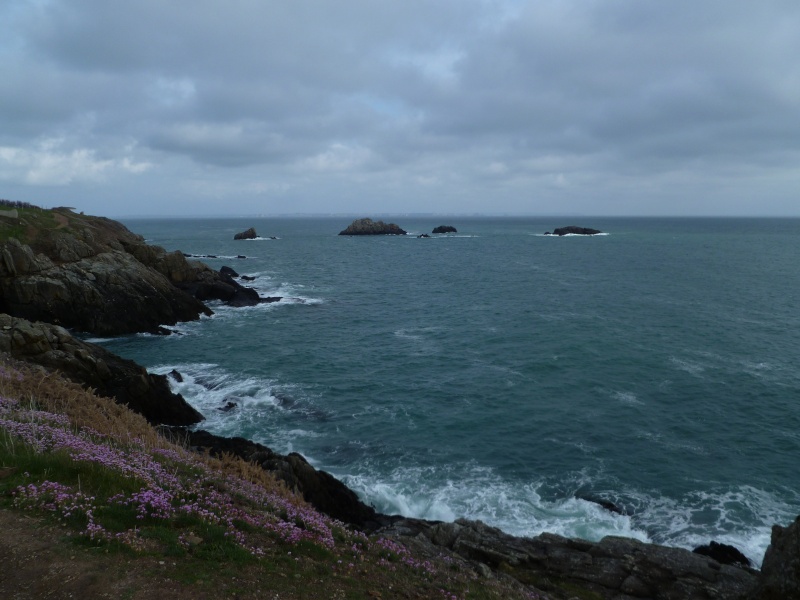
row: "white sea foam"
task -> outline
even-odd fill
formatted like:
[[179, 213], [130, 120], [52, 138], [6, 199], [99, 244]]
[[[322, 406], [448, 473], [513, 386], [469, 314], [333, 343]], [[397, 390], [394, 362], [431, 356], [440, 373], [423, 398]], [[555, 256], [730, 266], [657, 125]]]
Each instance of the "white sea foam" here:
[[612, 398], [613, 398], [622, 404], [629, 405], [642, 405], [645, 403], [637, 397], [635, 393], [627, 391], [616, 391], [612, 393]]
[[696, 376], [702, 376], [702, 373], [706, 370], [704, 365], [696, 362], [685, 359], [681, 359], [676, 357], [670, 357], [670, 361], [673, 365], [676, 368]]
[[402, 467], [394, 470], [386, 479], [378, 479], [368, 474], [343, 476], [343, 480], [363, 498], [382, 512], [426, 519], [451, 521], [457, 518], [477, 519], [517, 536], [533, 536], [546, 532], [596, 541], [607, 535], [620, 535], [649, 542], [649, 534], [633, 525], [630, 517], [610, 512], [593, 502], [571, 497], [563, 500], [549, 501], [542, 498], [539, 490], [541, 483], [522, 485], [504, 481], [489, 468], [475, 467], [458, 477], [451, 471], [437, 475], [437, 469], [427, 468]]
[[746, 486], [716, 493], [696, 492], [677, 500], [634, 490], [613, 497], [612, 503], [629, 509], [631, 514], [616, 514], [589, 500], [573, 497], [557, 500], [545, 500], [541, 491], [542, 483], [521, 484], [504, 481], [487, 468], [474, 467], [460, 477], [455, 477], [452, 469], [401, 467], [382, 478], [369, 473], [341, 476], [345, 483], [381, 512], [425, 519], [451, 521], [457, 518], [477, 519], [517, 536], [535, 536], [545, 532], [597, 541], [610, 534], [691, 550], [712, 540], [737, 547], [758, 567], [770, 542], [771, 526], [776, 523], [789, 524], [794, 518], [793, 508], [765, 491]]
[[[308, 422], [324, 419], [325, 415], [307, 402], [294, 400], [288, 396], [288, 392], [296, 391], [292, 385], [281, 385], [275, 380], [258, 377], [242, 377], [231, 373], [213, 363], [188, 363], [173, 365], [162, 365], [151, 369], [152, 373], [167, 375], [173, 392], [180, 394], [206, 418], [199, 426], [217, 435], [232, 436], [244, 435], [255, 441], [267, 445], [279, 452], [293, 452], [293, 444], [299, 440], [320, 437], [320, 432], [295, 426], [286, 427], [285, 414], [291, 413], [295, 422], [298, 417]], [[174, 370], [180, 374], [182, 382], [168, 375]], [[236, 406], [229, 407], [229, 402]]]
[[94, 344], [98, 344], [102, 345], [102, 344], [114, 341], [114, 338], [94, 337], [84, 338], [83, 341]]
[[664, 448], [676, 450], [682, 450], [701, 455], [708, 455], [708, 450], [700, 444], [694, 444], [680, 441], [660, 433], [641, 430], [637, 430], [636, 434], [639, 439], [644, 439]]
[[690, 549], [708, 543], [712, 540], [732, 545], [744, 553], [750, 560], [759, 566], [770, 540], [772, 524], [788, 524], [794, 519], [796, 510], [766, 491], [749, 486], [742, 486], [735, 489], [725, 489], [714, 492], [693, 492], [680, 499], [667, 498], [634, 492], [630, 494], [637, 506], [635, 520], [638, 525], [650, 531], [655, 542]]

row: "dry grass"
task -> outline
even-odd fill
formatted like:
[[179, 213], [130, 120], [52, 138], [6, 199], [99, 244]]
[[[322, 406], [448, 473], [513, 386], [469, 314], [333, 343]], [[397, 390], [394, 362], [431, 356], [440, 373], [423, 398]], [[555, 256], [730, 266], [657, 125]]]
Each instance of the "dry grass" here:
[[[16, 531], [13, 539], [0, 537], [0, 597], [63, 597], [63, 581], [79, 581], [88, 572], [94, 573], [88, 588], [74, 589], [75, 597], [95, 598], [120, 597], [119, 581], [124, 573], [127, 597], [138, 600], [165, 591], [176, 600], [223, 597], [322, 600], [330, 598], [435, 598], [439, 600], [541, 598], [538, 592], [504, 576], [483, 578], [464, 560], [454, 556], [415, 556], [411, 550], [393, 541], [349, 531], [345, 526], [320, 515], [259, 467], [230, 456], [201, 459], [209, 470], [194, 468], [198, 455], [163, 438], [140, 416], [106, 398], [98, 397], [53, 373], [15, 361], [0, 359], [0, 397], [17, 401], [18, 410], [5, 411], [10, 419], [15, 412], [50, 423], [54, 414], [69, 421], [65, 428], [107, 440], [109, 446], [151, 451], [174, 477], [186, 477], [197, 493], [218, 499], [226, 511], [239, 511], [235, 528], [248, 539], [244, 546], [238, 545], [220, 522], [193, 516], [164, 517], [148, 516], [141, 522], [135, 511], [111, 500], [121, 494], [138, 495], [141, 483], [122, 473], [82, 459], [73, 459], [67, 450], [40, 454], [4, 428], [0, 430], [0, 520]], [[83, 501], [90, 494], [99, 494], [91, 507], [100, 530], [133, 533], [136, 542], [129, 545], [87, 535], [86, 513], [73, 509], [48, 518], [39, 499], [46, 480], [56, 482], [58, 493]], [[49, 577], [36, 570], [43, 560], [58, 566], [58, 576]], [[257, 488], [286, 500], [265, 502]], [[30, 501], [20, 501], [21, 489], [34, 487]], [[24, 507], [32, 518], [7, 513]], [[46, 545], [34, 527], [49, 532]], [[284, 526], [274, 527], [275, 517], [270, 514], [284, 520]], [[116, 572], [119, 576], [102, 577], [103, 572]], [[256, 485], [250, 487], [236, 483], [243, 480]], [[20, 595], [20, 590], [36, 590], [29, 595]], [[58, 529], [68, 536], [58, 540]]]
[[[65, 415], [76, 429], [87, 428], [113, 438], [121, 443], [129, 442], [151, 449], [158, 448], [190, 454], [197, 459], [197, 454], [165, 438], [143, 417], [111, 399], [99, 396], [66, 379], [57, 373], [49, 372], [40, 367], [6, 357], [0, 363], [0, 367], [15, 372], [18, 376], [0, 377], [0, 396], [17, 399], [40, 410]], [[301, 505], [306, 505], [305, 501], [291, 492], [271, 474], [258, 466], [231, 455], [225, 455], [219, 458], [201, 455], [203, 461], [213, 469], [261, 486]]]

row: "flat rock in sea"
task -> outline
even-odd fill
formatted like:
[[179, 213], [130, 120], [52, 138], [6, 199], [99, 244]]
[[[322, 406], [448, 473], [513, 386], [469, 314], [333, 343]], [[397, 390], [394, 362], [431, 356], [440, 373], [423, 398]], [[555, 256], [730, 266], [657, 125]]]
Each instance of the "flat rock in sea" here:
[[368, 218], [362, 218], [354, 221], [344, 230], [339, 233], [339, 235], [407, 235], [406, 231], [402, 229], [397, 225], [392, 223], [385, 223], [382, 221], [374, 221]]
[[252, 227], [242, 232], [234, 234], [234, 240], [240, 240], [255, 239], [257, 236], [256, 230]]
[[457, 229], [455, 227], [447, 225], [441, 225], [436, 227], [432, 231], [432, 233], [436, 234], [453, 233], [457, 233]]
[[554, 229], [552, 233], [546, 231], [545, 235], [552, 235], [563, 236], [568, 234], [581, 235], [594, 235], [599, 234], [604, 232], [594, 229], [575, 226], [568, 226], [566, 227], [558, 228]]

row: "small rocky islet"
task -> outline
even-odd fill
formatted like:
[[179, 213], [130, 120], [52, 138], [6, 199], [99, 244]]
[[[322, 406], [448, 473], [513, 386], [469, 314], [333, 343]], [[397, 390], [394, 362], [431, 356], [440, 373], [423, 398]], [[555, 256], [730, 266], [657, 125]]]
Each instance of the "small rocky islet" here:
[[348, 227], [341, 231], [338, 235], [345, 236], [376, 235], [406, 235], [407, 232], [394, 223], [386, 223], [380, 220], [374, 221], [369, 218], [361, 218], [353, 221]]
[[[97, 390], [145, 416], [170, 437], [181, 437], [200, 451], [233, 454], [273, 472], [320, 511], [337, 517], [354, 528], [392, 538], [421, 553], [452, 553], [473, 562], [476, 572], [488, 577], [510, 577], [534, 584], [551, 598], [590, 597], [600, 599], [721, 599], [760, 600], [800, 598], [800, 518], [786, 528], [776, 525], [760, 573], [743, 565], [739, 555], [715, 543], [697, 553], [610, 535], [597, 543], [545, 533], [534, 538], [517, 538], [477, 521], [437, 522], [383, 515], [361, 502], [352, 491], [329, 474], [315, 469], [297, 453], [284, 456], [242, 438], [226, 438], [184, 428], [204, 419], [181, 396], [170, 391], [166, 376], [148, 374], [143, 367], [118, 357], [99, 346], [77, 339], [65, 327], [96, 335], [117, 335], [135, 332], [158, 332], [161, 324], [193, 320], [211, 312], [203, 301], [218, 298], [237, 305], [237, 296], [249, 303], [265, 301], [233, 280], [238, 274], [230, 268], [221, 273], [197, 261], [189, 261], [183, 254], [147, 244], [121, 224], [107, 219], [78, 215], [66, 208], [46, 210], [16, 204], [13, 214], [0, 215], [0, 312], [0, 352], [9, 357], [59, 372], [83, 386]], [[400, 227], [359, 219], [341, 235], [406, 234]], [[724, 564], [725, 556], [732, 556], [731, 564]]]
[[566, 227], [557, 228], [550, 232], [548, 231], [543, 235], [550, 236], [581, 235], [588, 236], [604, 233], [602, 231], [590, 228], [574, 226], [568, 226]]

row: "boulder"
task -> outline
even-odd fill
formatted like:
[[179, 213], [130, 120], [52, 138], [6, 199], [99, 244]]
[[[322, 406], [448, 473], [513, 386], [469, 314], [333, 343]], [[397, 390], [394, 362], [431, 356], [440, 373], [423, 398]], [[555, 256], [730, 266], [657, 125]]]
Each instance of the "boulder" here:
[[357, 235], [407, 235], [406, 231], [402, 229], [397, 225], [392, 223], [385, 223], [382, 221], [374, 221], [368, 218], [362, 218], [354, 221], [344, 230], [338, 234], [350, 236]]
[[243, 286], [226, 273], [210, 270], [200, 274], [196, 280], [190, 283], [179, 286], [196, 298], [203, 301], [220, 300], [231, 306], [237, 307], [252, 306], [263, 303], [279, 301], [281, 297], [262, 298], [255, 289]]
[[601, 498], [583, 494], [576, 494], [575, 497], [582, 500], [596, 504], [608, 511], [616, 514], [627, 515], [628, 513], [625, 509], [621, 508], [612, 502]]
[[698, 600], [742, 598], [754, 588], [757, 579], [754, 571], [720, 564], [712, 559], [683, 549], [658, 546], [627, 538], [609, 536], [597, 542], [566, 538], [558, 535], [545, 533], [533, 538], [517, 538], [478, 521], [460, 519], [452, 523], [429, 522], [416, 519], [401, 519], [377, 531], [377, 535], [397, 539], [402, 543], [426, 541], [432, 547], [444, 548], [474, 563], [487, 565], [497, 573], [513, 577], [521, 582], [534, 585], [552, 598], [591, 598], [597, 600], [625, 600], [642, 599], [665, 600]]
[[433, 234], [456, 233], [457, 233], [457, 229], [453, 226], [441, 225], [436, 227], [432, 231]]
[[772, 529], [771, 543], [766, 552], [763, 560], [760, 579], [757, 588], [749, 598], [751, 600], [783, 600], [800, 598], [800, 516], [793, 523], [786, 527], [774, 525]]
[[745, 567], [752, 567], [751, 562], [743, 553], [733, 546], [726, 544], [719, 543], [713, 540], [709, 544], [703, 545], [696, 548], [692, 552], [710, 557], [722, 564], [737, 565]]
[[222, 275], [226, 275], [230, 277], [234, 277], [238, 278], [240, 276], [235, 270], [230, 267], [226, 266], [224, 266], [220, 268], [220, 274]]
[[0, 313], [0, 350], [15, 359], [42, 366], [50, 370], [57, 370], [68, 379], [85, 387], [95, 390], [98, 395], [109, 397], [142, 415], [152, 424], [191, 425], [203, 420], [203, 416], [190, 406], [180, 395], [172, 393], [166, 376], [149, 374], [145, 369], [132, 361], [121, 358], [99, 346], [75, 338], [62, 327], [43, 323], [35, 323]]
[[568, 234], [583, 235], [595, 235], [603, 232], [599, 230], [588, 228], [573, 226], [566, 226], [568, 227], [557, 228], [553, 230], [552, 234], [550, 232], [546, 232], [545, 235], [551, 235], [563, 236]]
[[254, 239], [258, 237], [255, 229], [252, 227], [242, 232], [234, 234], [234, 240], [245, 240]]

